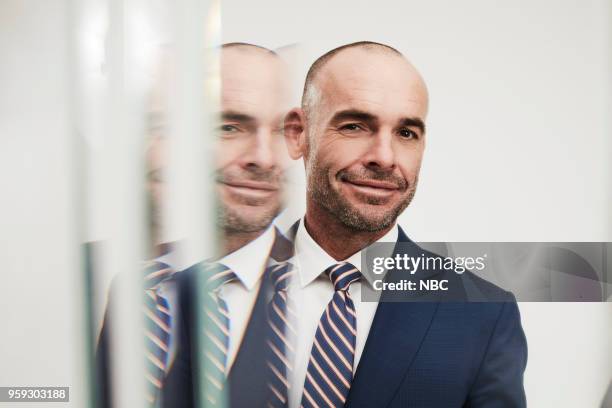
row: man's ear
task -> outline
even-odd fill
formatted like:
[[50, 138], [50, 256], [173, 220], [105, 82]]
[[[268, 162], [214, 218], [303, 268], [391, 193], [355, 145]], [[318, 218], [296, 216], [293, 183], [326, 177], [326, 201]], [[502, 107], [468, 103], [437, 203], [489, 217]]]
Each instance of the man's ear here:
[[284, 127], [284, 131], [287, 147], [290, 157], [294, 160], [301, 158], [305, 152], [305, 143], [306, 133], [305, 135], [306, 119], [303, 110], [299, 108], [294, 108], [285, 116]]

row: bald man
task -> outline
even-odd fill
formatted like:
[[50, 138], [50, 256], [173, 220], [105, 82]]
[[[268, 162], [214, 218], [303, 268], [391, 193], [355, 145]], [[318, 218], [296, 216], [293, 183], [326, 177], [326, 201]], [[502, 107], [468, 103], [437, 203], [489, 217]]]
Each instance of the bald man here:
[[435, 280], [449, 289], [445, 291], [423, 290], [416, 294], [407, 291], [381, 290], [381, 278], [369, 272], [370, 266], [362, 264], [362, 254], [369, 249], [379, 248], [389, 256], [440, 258], [418, 247], [397, 224], [397, 218], [409, 205], [415, 193], [425, 147], [428, 92], [422, 77], [411, 63], [398, 51], [387, 45], [370, 42], [359, 42], [336, 48], [316, 60], [307, 74], [301, 108], [293, 109], [286, 118], [286, 138], [292, 159], [303, 159], [307, 178], [306, 215], [294, 226], [296, 278], [289, 295], [298, 311], [295, 362], [289, 375], [292, 386], [288, 402], [291, 407], [525, 407], [523, 380], [527, 351], [517, 306], [511, 294], [467, 272], [461, 274], [445, 269], [415, 270], [414, 275], [392, 267], [383, 276], [386, 284]]
[[[222, 270], [221, 279], [229, 275], [235, 277], [214, 291], [219, 309], [223, 303], [223, 316], [212, 317], [205, 332], [209, 343], [205, 345], [195, 332], [198, 315], [196, 297], [208, 295], [198, 291], [194, 279], [203, 265], [197, 265], [177, 274], [184, 333], [176, 357], [176, 376], [169, 373], [164, 392], [164, 405], [170, 407], [191, 407], [198, 399], [209, 406], [221, 406], [219, 395], [202, 394], [198, 386], [202, 384], [215, 393], [218, 387], [227, 395], [227, 407], [265, 406], [271, 397], [267, 377], [272, 374], [267, 365], [267, 308], [274, 291], [271, 275], [290, 255], [291, 245], [272, 223], [282, 208], [284, 169], [289, 160], [283, 136], [283, 124], [287, 109], [286, 68], [277, 54], [262, 47], [240, 43], [230, 43], [223, 46], [221, 54], [221, 109], [218, 127], [216, 186], [219, 204], [217, 222], [222, 238], [221, 252], [217, 258], [206, 262], [204, 270], [211, 265]], [[206, 356], [204, 372], [197, 372], [197, 357]], [[225, 325], [217, 334], [212, 333], [217, 324], [224, 321]], [[222, 366], [221, 378], [214, 378]]]
[[[272, 223], [283, 206], [284, 168], [289, 160], [283, 135], [283, 122], [288, 109], [284, 64], [276, 53], [263, 47], [242, 43], [224, 44], [221, 51], [221, 111], [218, 116], [217, 131], [211, 141], [216, 147], [216, 170], [214, 176], [218, 205], [216, 223], [220, 239], [219, 252], [215, 257], [178, 271], [170, 253], [163, 254], [150, 264], [145, 280], [157, 283], [147, 291], [160, 305], [161, 315], [146, 314], [153, 324], [147, 333], [147, 370], [146, 374], [149, 387], [146, 398], [153, 407], [195, 407], [198, 401], [222, 407], [224, 397], [230, 406], [263, 406], [270, 399], [267, 378], [271, 373], [266, 364], [267, 307], [274, 290], [269, 277], [289, 257], [292, 246]], [[99, 346], [98, 361], [106, 377], [109, 348], [110, 316], [107, 312]], [[156, 178], [151, 184], [152, 199], [159, 205], [170, 197], [165, 197], [162, 182]], [[206, 331], [198, 333], [199, 299], [205, 299]], [[111, 382], [107, 381], [102, 386], [103, 407], [112, 405]], [[151, 153], [158, 168], [164, 164], [158, 156], [164, 152], [158, 149]], [[205, 371], [198, 371], [200, 356], [205, 356]], [[156, 335], [155, 325], [162, 326], [161, 336]], [[154, 146], [162, 146], [163, 140], [156, 138]]]

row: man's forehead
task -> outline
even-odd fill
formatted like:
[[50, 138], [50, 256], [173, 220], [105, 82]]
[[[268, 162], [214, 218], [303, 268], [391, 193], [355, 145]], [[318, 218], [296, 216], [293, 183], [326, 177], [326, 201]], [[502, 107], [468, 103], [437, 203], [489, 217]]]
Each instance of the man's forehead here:
[[248, 116], [253, 122], [261, 124], [271, 123], [275, 124], [281, 120], [288, 110], [288, 106], [279, 95], [276, 95], [268, 90], [267, 93], [236, 87], [237, 88], [224, 89], [222, 93], [221, 108], [223, 114], [230, 113], [234, 115], [237, 114], [244, 116]]
[[395, 116], [407, 116], [418, 117], [425, 121], [428, 108], [426, 96], [422, 90], [409, 84], [402, 85], [388, 81], [372, 81], [352, 80], [346, 77], [344, 81], [336, 81], [333, 86], [321, 89], [320, 100], [320, 107], [331, 114], [336, 111], [348, 109], [353, 109], [371, 113], [378, 116], [387, 116], [391, 118]]
[[221, 50], [221, 75], [223, 80], [229, 80], [236, 81], [247, 80], [256, 81], [264, 79], [268, 80], [282, 73], [283, 66], [279, 57], [266, 50], [250, 47], [237, 46]]
[[428, 99], [426, 87], [420, 75], [412, 65], [401, 56], [388, 52], [348, 49], [333, 57], [319, 72], [315, 81], [323, 105], [349, 105], [353, 108], [358, 107], [374, 109], [379, 108], [397, 110], [410, 110], [425, 116], [427, 109]]
[[222, 89], [244, 90], [251, 91], [266, 90], [270, 91], [282, 87], [281, 77], [283, 73], [278, 64], [273, 61], [267, 61], [243, 59], [238, 59], [234, 60], [229, 60], [222, 63], [221, 70], [221, 79]]
[[278, 90], [268, 87], [257, 87], [250, 83], [244, 86], [234, 82], [222, 88], [221, 107], [223, 111], [240, 112], [263, 120], [270, 119], [283, 115], [288, 109], [287, 103]]
[[248, 51], [242, 51], [231, 48], [222, 52], [221, 78], [221, 101], [223, 110], [242, 111], [246, 113], [264, 113], [269, 116], [274, 115], [286, 108], [285, 103], [287, 93], [282, 64], [280, 64], [277, 57], [264, 50], [252, 52]]

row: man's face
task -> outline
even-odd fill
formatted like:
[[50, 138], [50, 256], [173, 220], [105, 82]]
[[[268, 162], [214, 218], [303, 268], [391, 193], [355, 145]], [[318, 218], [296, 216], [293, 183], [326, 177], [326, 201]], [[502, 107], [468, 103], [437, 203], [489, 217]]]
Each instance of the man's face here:
[[268, 226], [281, 209], [283, 172], [287, 159], [287, 154], [282, 132], [282, 123], [286, 108], [283, 67], [278, 58], [262, 50], [236, 48], [223, 49], [221, 62], [222, 84], [222, 110], [218, 128], [219, 138], [217, 152], [217, 172], [216, 179], [220, 205], [219, 223], [226, 231], [239, 232], [256, 232]]
[[349, 228], [362, 231], [379, 231], [388, 228], [409, 204], [415, 192], [424, 148], [424, 124], [428, 105], [426, 88], [420, 76], [408, 62], [397, 55], [355, 48], [342, 51], [331, 59], [322, 69], [315, 80], [318, 95], [308, 116], [306, 128], [305, 155], [308, 189], [308, 198], [334, 215]]
[[161, 224], [163, 217], [163, 211], [164, 201], [167, 196], [167, 191], [166, 184], [164, 180], [164, 172], [167, 167], [167, 141], [158, 130], [152, 132], [151, 138], [146, 153], [147, 175], [147, 182], [148, 202], [150, 214], [150, 220], [154, 235], [160, 233]]

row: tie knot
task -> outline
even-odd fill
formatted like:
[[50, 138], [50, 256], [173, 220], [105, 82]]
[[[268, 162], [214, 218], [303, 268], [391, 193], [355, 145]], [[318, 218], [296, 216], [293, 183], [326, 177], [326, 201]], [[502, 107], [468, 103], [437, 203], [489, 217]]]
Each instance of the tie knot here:
[[268, 267], [268, 273], [276, 291], [281, 291], [287, 289], [291, 278], [294, 274], [293, 265], [287, 262], [277, 264]]
[[346, 291], [352, 283], [360, 279], [361, 275], [360, 271], [353, 265], [347, 262], [343, 262], [334, 265], [326, 269], [325, 273], [327, 273], [331, 281], [334, 286], [334, 291]]
[[150, 289], [156, 287], [159, 283], [168, 278], [174, 274], [174, 272], [171, 267], [164, 263], [157, 261], [149, 261], [144, 264], [144, 280], [145, 288]]
[[223, 285], [229, 282], [237, 279], [237, 276], [231, 269], [224, 265], [219, 263], [212, 263], [204, 266], [205, 275], [206, 279], [206, 286], [209, 291], [216, 291]]

